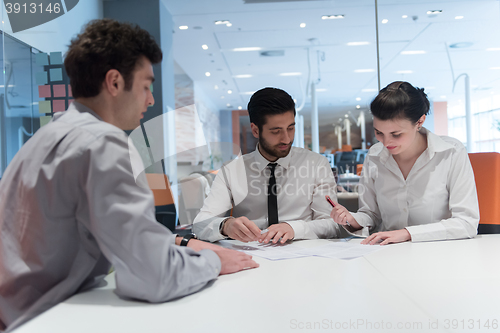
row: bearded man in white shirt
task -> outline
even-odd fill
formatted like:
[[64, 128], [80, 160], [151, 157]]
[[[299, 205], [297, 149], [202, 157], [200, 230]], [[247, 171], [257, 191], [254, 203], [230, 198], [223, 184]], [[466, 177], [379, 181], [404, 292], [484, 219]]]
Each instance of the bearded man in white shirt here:
[[[255, 151], [240, 157], [224, 165], [218, 173], [212, 186], [211, 191], [193, 224], [193, 231], [202, 239], [214, 242], [228, 237], [245, 242], [258, 241], [266, 243], [299, 239], [333, 238], [340, 236], [340, 228], [329, 215], [331, 208], [325, 198], [326, 195], [336, 200], [336, 183], [329, 163], [325, 157], [305, 149], [292, 147], [295, 131], [295, 103], [289, 94], [278, 88], [265, 88], [254, 93], [248, 104], [248, 109], [253, 136], [259, 140]], [[232, 211], [231, 217], [226, 217], [228, 211]]]
[[121, 296], [153, 302], [163, 302], [199, 291], [220, 274], [231, 273], [258, 266], [249, 256], [194, 239], [177, 237], [155, 220], [153, 195], [142, 178], [142, 188], [134, 178], [129, 151], [137, 151], [129, 144], [124, 130], [131, 130], [140, 125], [140, 120], [154, 100], [150, 87], [154, 80], [153, 63], [159, 63], [162, 58], [161, 50], [148, 32], [138, 27], [106, 19], [91, 22], [82, 33], [73, 39], [66, 55], [65, 64], [75, 99], [67, 111], [57, 114], [51, 122], [39, 130], [20, 150], [5, 171], [0, 188], [0, 330], [10, 331], [37, 315], [76, 293], [98, 286], [113, 264], [116, 276], [116, 293]]

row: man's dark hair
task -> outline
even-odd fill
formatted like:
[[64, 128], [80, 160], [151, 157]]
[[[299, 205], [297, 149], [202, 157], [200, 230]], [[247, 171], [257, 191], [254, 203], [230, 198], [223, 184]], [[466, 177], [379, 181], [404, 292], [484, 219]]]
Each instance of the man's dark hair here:
[[255, 92], [250, 99], [247, 108], [250, 118], [250, 122], [255, 124], [262, 131], [262, 127], [267, 121], [266, 116], [281, 114], [292, 111], [296, 116], [295, 104], [291, 96], [281, 89], [267, 87]]
[[406, 119], [415, 124], [425, 114], [426, 116], [429, 112], [430, 104], [425, 93], [423, 88], [421, 89], [413, 87], [410, 83], [401, 81], [396, 81], [383, 88], [372, 102], [371, 105], [371, 112], [373, 116], [381, 120]]
[[150, 34], [139, 26], [126, 23], [122, 23], [109, 19], [102, 19], [89, 22], [86, 26], [84, 31], [71, 41], [64, 63], [66, 71], [70, 79], [72, 93], [75, 98], [97, 96], [100, 92], [107, 72], [112, 69], [118, 70], [125, 80], [125, 90], [131, 90], [133, 82], [133, 73], [141, 57], [145, 57], [153, 64], [159, 63], [162, 59], [162, 54], [161, 50]]

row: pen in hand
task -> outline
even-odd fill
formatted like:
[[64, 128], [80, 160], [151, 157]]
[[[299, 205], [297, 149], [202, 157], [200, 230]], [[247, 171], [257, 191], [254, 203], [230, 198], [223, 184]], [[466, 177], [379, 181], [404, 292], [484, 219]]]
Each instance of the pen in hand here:
[[[326, 199], [330, 204], [334, 209], [335, 207], [335, 205], [331, 199], [327, 194], [325, 197]], [[349, 226], [350, 226], [350, 224], [346, 219], [346, 225]]]

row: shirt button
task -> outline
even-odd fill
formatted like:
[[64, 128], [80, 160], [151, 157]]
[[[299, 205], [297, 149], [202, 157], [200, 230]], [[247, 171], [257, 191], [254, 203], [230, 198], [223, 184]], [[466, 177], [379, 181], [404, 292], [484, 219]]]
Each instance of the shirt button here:
[[407, 212], [407, 209], [405, 208], [402, 210], [405, 212]]

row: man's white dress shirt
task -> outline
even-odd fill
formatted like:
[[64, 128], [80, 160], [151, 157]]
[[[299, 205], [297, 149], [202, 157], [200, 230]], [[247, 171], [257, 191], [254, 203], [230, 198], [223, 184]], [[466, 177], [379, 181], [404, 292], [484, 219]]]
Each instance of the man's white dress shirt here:
[[[340, 232], [339, 227], [330, 217], [331, 208], [324, 196], [328, 195], [336, 201], [336, 183], [329, 163], [326, 157], [302, 148], [292, 147], [288, 155], [273, 162], [278, 164], [275, 170], [277, 193], [279, 222], [286, 222], [294, 229], [295, 239], [333, 238], [339, 236]], [[194, 221], [193, 230], [199, 238], [213, 242], [226, 238], [219, 230], [221, 222], [225, 219], [228, 212], [233, 208], [233, 217], [245, 216], [256, 224], [261, 230], [268, 227], [267, 193], [270, 170], [268, 166], [270, 162], [261, 155], [258, 148], [254, 152], [244, 155], [224, 165], [217, 174], [209, 195], [206, 199], [202, 208]]]
[[451, 137], [436, 135], [424, 128], [420, 131], [426, 136], [428, 147], [418, 158], [405, 180], [402, 173], [393, 157], [382, 143], [375, 144], [369, 151], [364, 163], [359, 189], [359, 211], [352, 214], [361, 226], [369, 228], [371, 232], [395, 230], [406, 228], [411, 235], [413, 241], [426, 241], [471, 238], [477, 234], [479, 218], [479, 208], [473, 171], [465, 148], [461, 142]]
[[56, 114], [52, 122], [40, 129], [21, 149], [7, 168], [0, 183], [0, 327], [3, 321], [9, 331], [35, 316], [78, 292], [97, 286], [108, 272], [112, 263], [116, 273], [116, 291], [117, 295], [153, 302], [162, 302], [198, 291], [219, 275], [221, 265], [219, 257], [211, 250], [196, 251], [175, 245], [175, 235], [156, 221], [154, 213], [154, 199], [150, 189], [138, 186], [133, 176], [127, 137], [122, 130], [101, 120], [92, 110], [74, 101], [66, 112]]

